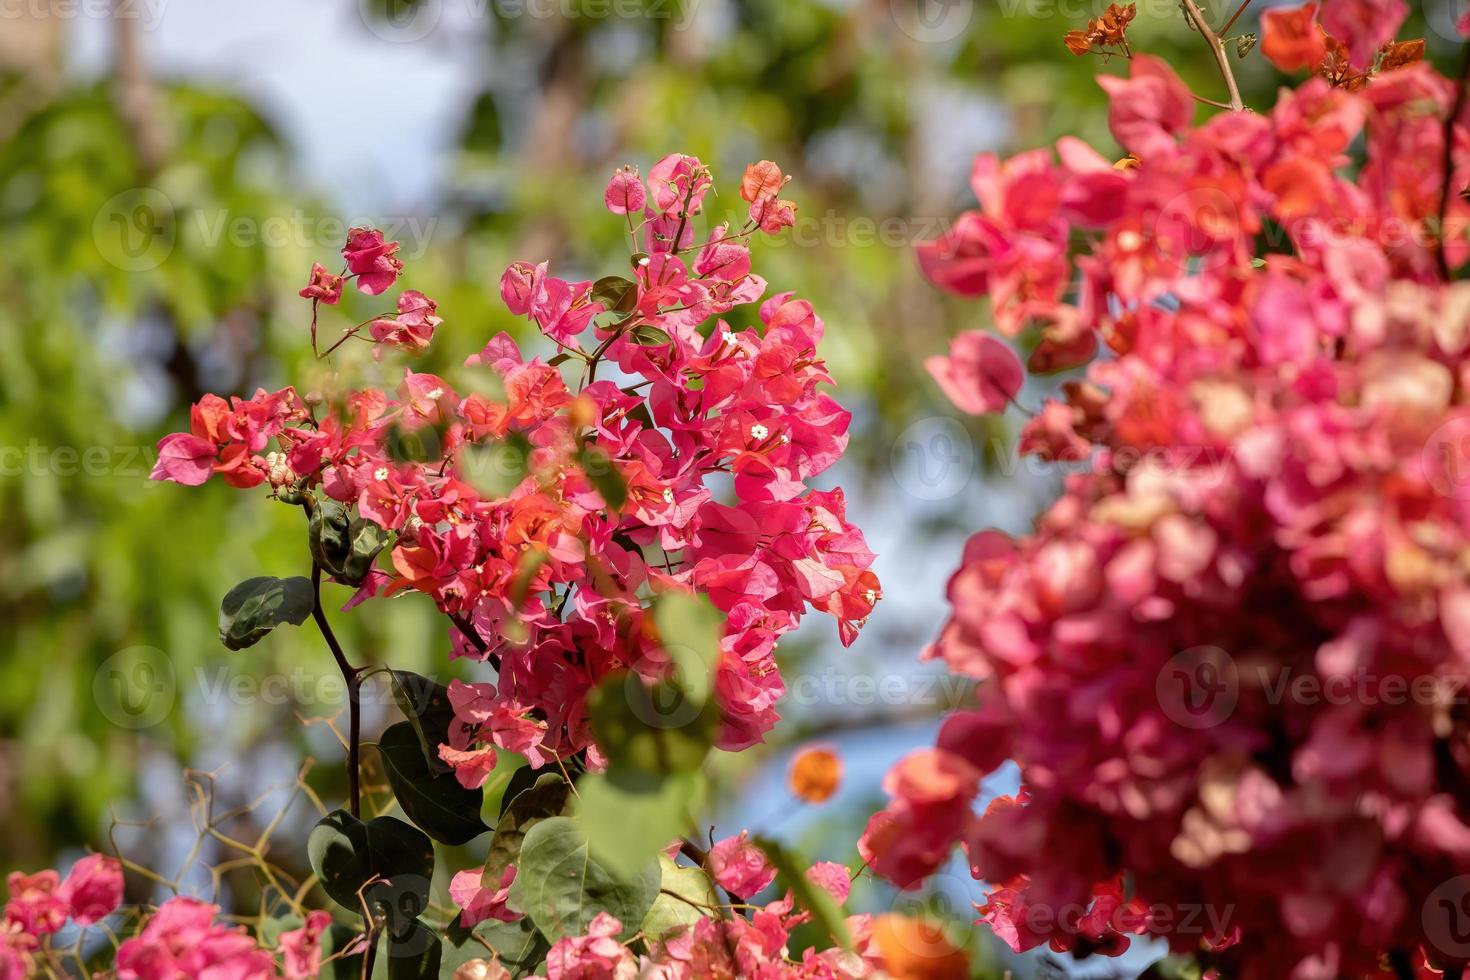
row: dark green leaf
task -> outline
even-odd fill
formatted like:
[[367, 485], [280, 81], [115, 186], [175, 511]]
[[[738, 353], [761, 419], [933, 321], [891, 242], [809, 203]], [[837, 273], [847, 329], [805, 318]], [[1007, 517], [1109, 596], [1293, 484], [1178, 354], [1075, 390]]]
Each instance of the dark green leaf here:
[[262, 576], [245, 580], [234, 587], [222, 600], [219, 617], [219, 631], [222, 643], [229, 649], [238, 650], [250, 647], [282, 623], [300, 625], [311, 613], [314, 603], [314, 595], [310, 581], [304, 577], [280, 578]]
[[389, 935], [384, 954], [388, 957], [387, 974], [389, 980], [438, 980], [441, 968], [442, 944], [437, 935], [423, 923], [414, 921], [398, 936]]
[[542, 776], [550, 774], [545, 771], [536, 769], [528, 765], [522, 765], [513, 772], [502, 794], [498, 813], [503, 816], [518, 795], [535, 785]]
[[411, 724], [405, 721], [394, 724], [384, 731], [378, 742], [378, 748], [390, 786], [404, 813], [433, 839], [452, 846], [460, 845], [489, 830], [479, 817], [484, 798], [481, 789], [465, 789], [452, 773], [435, 774], [427, 767], [421, 743]]
[[353, 520], [348, 530], [348, 551], [338, 578], [347, 584], [360, 585], [368, 575], [378, 555], [387, 544], [389, 538], [387, 530], [370, 520], [360, 517]]
[[634, 328], [629, 335], [634, 342], [642, 346], [662, 346], [671, 343], [672, 339], [666, 331], [649, 324], [643, 324]]
[[572, 799], [571, 787], [559, 773], [543, 773], [535, 780], [534, 784], [518, 793], [505, 808], [496, 826], [485, 865], [485, 882], [498, 882], [505, 868], [517, 861], [526, 833], [541, 821], [565, 814]]
[[637, 306], [638, 293], [636, 283], [625, 278], [609, 275], [598, 280], [592, 285], [591, 298], [595, 301], [601, 303], [608, 311], [625, 313], [633, 310]]
[[554, 817], [539, 822], [525, 835], [517, 866], [517, 874], [509, 893], [509, 905], [528, 916], [549, 940], [582, 934], [598, 912], [607, 912], [624, 924], [623, 940], [635, 934], [658, 893], [661, 876], [657, 861], [650, 861], [639, 873], [625, 880], [588, 853], [588, 843], [574, 819], [566, 817]]
[[413, 728], [430, 771], [438, 774], [453, 771], [438, 757], [439, 744], [448, 742], [450, 729], [454, 721], [454, 715], [446, 687], [430, 679], [409, 671], [390, 670], [390, 680], [395, 702]]
[[364, 823], [341, 809], [326, 815], [311, 832], [307, 847], [309, 862], [327, 894], [343, 908], [361, 914], [364, 907], [359, 892], [366, 898], [371, 913], [385, 919], [390, 930], [399, 935], [427, 907], [434, 864], [433, 844], [420, 830], [394, 817], [380, 816]]
[[346, 508], [336, 500], [326, 497], [314, 496], [308, 524], [308, 542], [311, 555], [316, 563], [334, 576], [339, 575], [350, 552], [348, 532], [349, 520]]
[[852, 942], [843, 913], [838, 905], [825, 890], [813, 884], [804, 872], [802, 867], [784, 847], [777, 842], [766, 838], [756, 837], [752, 842], [763, 851], [776, 869], [781, 882], [792, 892], [797, 904], [812, 914], [815, 922], [823, 928], [839, 946], [851, 950]]

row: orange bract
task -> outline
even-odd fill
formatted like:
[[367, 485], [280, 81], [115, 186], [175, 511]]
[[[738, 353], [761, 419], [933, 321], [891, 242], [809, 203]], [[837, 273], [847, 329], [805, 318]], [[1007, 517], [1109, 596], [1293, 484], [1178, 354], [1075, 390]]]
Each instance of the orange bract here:
[[770, 161], [761, 161], [748, 165], [742, 179], [741, 195], [744, 200], [752, 203], [763, 199], [775, 197], [784, 186], [786, 179], [778, 166]]
[[885, 971], [896, 980], [966, 980], [970, 975], [968, 957], [950, 942], [939, 925], [931, 921], [923, 921], [896, 914], [877, 916], [873, 922], [873, 938], [883, 957]]
[[1136, 5], [1131, 3], [1123, 8], [1113, 2], [1101, 16], [1090, 20], [1085, 31], [1070, 31], [1064, 37], [1064, 43], [1073, 54], [1082, 55], [1097, 49], [1116, 47], [1127, 53], [1128, 47], [1125, 35], [1128, 26], [1136, 15]]
[[834, 795], [841, 782], [843, 767], [841, 759], [835, 752], [825, 748], [809, 748], [798, 753], [793, 759], [789, 774], [789, 785], [794, 795], [810, 803], [823, 803]]

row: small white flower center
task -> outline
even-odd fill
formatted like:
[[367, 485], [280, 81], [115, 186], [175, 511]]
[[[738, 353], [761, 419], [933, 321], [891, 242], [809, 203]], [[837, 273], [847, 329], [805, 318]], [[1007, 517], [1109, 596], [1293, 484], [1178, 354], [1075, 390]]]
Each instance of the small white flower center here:
[[751, 427], [750, 432], [751, 438], [757, 441], [762, 441], [769, 437], [769, 430], [762, 424], [757, 423]]
[[867, 589], [865, 595], [866, 601], [870, 604], [876, 603], [878, 596], [876, 590], [872, 589]]
[[386, 481], [389, 476], [389, 470], [385, 467], [379, 467], [374, 472], [374, 479], [380, 481]]
[[671, 488], [665, 488], [662, 494], [663, 498], [666, 503], [673, 503], [675, 499], [675, 495]]
[[430, 400], [439, 400], [444, 394], [444, 390], [437, 387], [426, 393], [425, 397]]

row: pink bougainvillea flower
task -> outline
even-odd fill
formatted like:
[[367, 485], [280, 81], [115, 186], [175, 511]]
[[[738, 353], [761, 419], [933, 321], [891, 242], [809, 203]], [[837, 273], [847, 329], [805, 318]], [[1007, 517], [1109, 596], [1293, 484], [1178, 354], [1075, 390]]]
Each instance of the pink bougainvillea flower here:
[[61, 892], [60, 876], [53, 870], [44, 870], [30, 875], [12, 871], [7, 877], [8, 901], [5, 907], [5, 922], [24, 932], [36, 936], [51, 934], [60, 930], [69, 917], [71, 909]]
[[625, 215], [642, 211], [646, 201], [646, 194], [643, 183], [635, 167], [620, 167], [614, 174], [607, 186], [604, 196], [605, 207], [613, 214]]
[[469, 928], [480, 922], [492, 919], [503, 921], [513, 921], [520, 918], [520, 914], [510, 910], [506, 904], [510, 887], [516, 876], [516, 865], [508, 865], [494, 887], [483, 886], [483, 869], [474, 869], [457, 872], [452, 879], [449, 889], [452, 900], [461, 908], [460, 923], [462, 927]]
[[339, 301], [343, 286], [343, 276], [331, 273], [321, 263], [313, 263], [309, 284], [300, 290], [301, 297], [317, 300], [329, 305], [334, 305]]
[[639, 974], [637, 962], [631, 951], [624, 947], [617, 938], [623, 927], [621, 923], [607, 912], [599, 912], [589, 924], [585, 935], [560, 939], [551, 948], [546, 957], [546, 974], [549, 980], [634, 980]]
[[1261, 15], [1261, 51], [1276, 67], [1285, 72], [1318, 69], [1327, 55], [1325, 34], [1316, 22], [1317, 4], [1312, 2], [1298, 7], [1266, 10]]
[[286, 980], [311, 980], [319, 975], [322, 968], [323, 954], [321, 946], [321, 937], [332, 922], [330, 913], [320, 910], [313, 910], [307, 914], [305, 923], [302, 927], [281, 933], [279, 943], [283, 961], [283, 975]]
[[709, 851], [709, 868], [717, 883], [733, 895], [743, 898], [749, 898], [769, 885], [775, 879], [776, 871], [759, 847], [749, 841], [744, 832], [737, 836], [726, 838], [715, 843]]
[[1321, 10], [1321, 24], [1326, 33], [1347, 46], [1352, 66], [1361, 69], [1371, 66], [1380, 48], [1393, 39], [1410, 10], [1404, 0], [1323, 0]]
[[956, 406], [972, 415], [1001, 411], [1014, 399], [1024, 380], [1024, 370], [1019, 359], [1012, 349], [1002, 341], [983, 331], [968, 331], [952, 340], [950, 354], [946, 357], [933, 356], [925, 359], [925, 367]]
[[157, 446], [157, 459], [150, 475], [150, 479], [170, 481], [188, 486], [198, 486], [206, 482], [212, 474], [218, 453], [218, 448], [208, 441], [187, 433], [173, 433], [160, 440]]
[[1110, 126], [1114, 135], [1125, 149], [1143, 158], [1171, 155], [1176, 138], [1187, 130], [1195, 114], [1195, 103], [1188, 89], [1168, 64], [1150, 55], [1136, 55], [1130, 62], [1130, 77], [1101, 76], [1098, 80], [1110, 97]]
[[276, 962], [269, 952], [258, 948], [244, 927], [229, 927], [213, 922], [219, 908], [188, 897], [172, 898], [157, 910], [137, 935], [123, 942], [117, 952], [116, 961], [118, 980], [176, 980], [180, 978], [228, 977], [232, 980], [266, 980], [276, 975]]
[[375, 318], [369, 325], [369, 331], [374, 340], [381, 344], [387, 344], [409, 352], [417, 352], [426, 348], [432, 340], [436, 328], [443, 320], [435, 314], [437, 303], [417, 290], [405, 290], [396, 301], [398, 312], [396, 316]]
[[399, 242], [385, 242], [383, 233], [376, 229], [358, 227], [350, 230], [342, 252], [350, 273], [355, 276], [359, 291], [372, 295], [381, 294], [393, 285], [402, 269], [402, 262], [395, 255], [399, 248]]
[[78, 925], [89, 926], [100, 921], [117, 909], [122, 900], [124, 884], [122, 865], [117, 859], [105, 855], [93, 854], [78, 860], [60, 886], [59, 895], [69, 908], [71, 917]]
[[[612, 673], [665, 660], [650, 619], [652, 598], [671, 591], [706, 594], [727, 615], [711, 688], [719, 715], [714, 737], [724, 749], [758, 744], [777, 722], [785, 689], [775, 645], [813, 610], [833, 617], [840, 642], [851, 645], [883, 594], [871, 550], [848, 515], [842, 491], [811, 488], [845, 452], [852, 417], [831, 394], [832, 378], [820, 354], [826, 326], [810, 302], [785, 292], [768, 295], [745, 240], [755, 228], [698, 230], [696, 218], [713, 180], [699, 159], [675, 153], [652, 167], [641, 203], [628, 171], [612, 183], [613, 205], [630, 207], [646, 253], [618, 266], [634, 293], [609, 317], [587, 281], [559, 277], [545, 264], [514, 262], [499, 279], [501, 297], [511, 314], [531, 321], [553, 364], [501, 333], [465, 359], [463, 395], [438, 375], [405, 370], [395, 388], [347, 391], [309, 405], [291, 388], [242, 398], [204, 397], [191, 409], [189, 430], [165, 439], [156, 478], [199, 484], [215, 473], [234, 486], [260, 486], [286, 500], [297, 494], [327, 497], [392, 534], [392, 543], [362, 579], [348, 607], [415, 590], [454, 620], [445, 628], [455, 656], [486, 664], [494, 678], [449, 686], [454, 722], [435, 752], [463, 787], [481, 788], [505, 751], [522, 756], [535, 768], [578, 757], [603, 765], [588, 716], [590, 696]], [[441, 322], [433, 300], [406, 288], [396, 297], [397, 312], [363, 324], [378, 348], [422, 349]], [[353, 275], [397, 277], [396, 250], [376, 232], [355, 228], [344, 254]], [[778, 167], [753, 192], [763, 201], [779, 200]], [[1013, 202], [1017, 222], [1042, 220]]]

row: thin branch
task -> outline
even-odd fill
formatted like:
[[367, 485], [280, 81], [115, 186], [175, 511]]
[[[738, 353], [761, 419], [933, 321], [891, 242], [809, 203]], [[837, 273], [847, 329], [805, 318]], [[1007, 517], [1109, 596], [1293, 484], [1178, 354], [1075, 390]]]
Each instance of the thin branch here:
[[1220, 36], [1210, 26], [1207, 19], [1195, 0], [1181, 0], [1182, 7], [1191, 22], [1204, 38], [1210, 47], [1218, 68], [1225, 81], [1229, 96], [1229, 106], [1232, 110], [1239, 111], [1243, 110], [1244, 106], [1228, 55]]
[[684, 838], [680, 845], [680, 851], [697, 865], [702, 868], [706, 867], [708, 858], [708, 852], [690, 839]]
[[347, 689], [349, 716], [349, 729], [347, 743], [347, 759], [350, 811], [354, 817], [360, 817], [360, 786], [359, 782], [360, 760], [360, 687], [362, 668], [354, 667], [349, 662], [326, 617], [321, 600], [320, 582], [322, 569], [314, 560], [311, 578], [314, 598], [312, 615], [343, 676]]
[[1228, 34], [1231, 28], [1250, 5], [1253, 0], [1242, 0], [1240, 5], [1219, 32], [1222, 36]]

